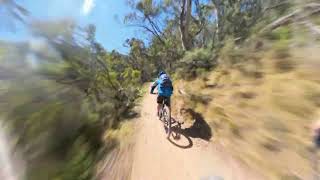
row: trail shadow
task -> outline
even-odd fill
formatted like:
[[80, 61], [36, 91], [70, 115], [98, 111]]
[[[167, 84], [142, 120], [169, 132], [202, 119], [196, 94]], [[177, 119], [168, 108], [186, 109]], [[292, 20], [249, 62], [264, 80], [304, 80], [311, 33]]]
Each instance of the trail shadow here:
[[172, 120], [172, 131], [171, 135], [168, 139], [172, 144], [180, 148], [187, 149], [187, 148], [191, 148], [193, 146], [193, 142], [191, 138], [199, 138], [208, 141], [212, 138], [212, 131], [210, 127], [206, 122], [201, 114], [196, 112], [191, 109], [184, 109], [188, 114], [189, 112], [194, 120], [194, 122], [191, 126], [186, 128], [182, 128], [180, 123], [174, 118], [170, 119]]
[[185, 149], [191, 148], [193, 146], [193, 142], [190, 137], [189, 137], [185, 135], [180, 133], [179, 130], [180, 129], [182, 128], [180, 127], [178, 127], [174, 126], [173, 128], [172, 126], [172, 131], [171, 135], [168, 139], [169, 142], [174, 145], [180, 148]]
[[183, 129], [181, 129], [181, 134], [183, 134], [189, 137], [195, 138], [199, 138], [204, 140], [209, 141], [212, 137], [213, 136], [211, 128], [204, 119], [202, 115], [199, 113], [191, 109], [183, 109], [180, 111], [185, 111], [185, 112], [190, 114], [194, 120], [194, 123], [190, 127]]
[[205, 88], [215, 88], [219, 85], [217, 84], [207, 84], [206, 83]]
[[126, 119], [132, 119], [136, 118], [140, 116], [140, 113], [139, 113], [134, 110], [127, 110], [127, 111], [123, 113], [123, 117]]

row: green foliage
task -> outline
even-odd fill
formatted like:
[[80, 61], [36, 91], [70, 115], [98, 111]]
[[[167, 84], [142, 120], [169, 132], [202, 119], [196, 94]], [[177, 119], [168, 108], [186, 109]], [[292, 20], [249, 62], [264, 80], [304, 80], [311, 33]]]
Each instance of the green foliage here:
[[282, 59], [286, 58], [290, 56], [289, 49], [289, 43], [291, 43], [287, 40], [280, 40], [276, 42], [274, 46], [274, 57], [278, 59]]
[[[69, 20], [32, 23], [31, 32], [44, 43], [44, 47], [35, 50], [26, 44], [14, 44], [0, 43], [0, 73], [1, 89], [0, 93], [1, 101], [1, 115], [6, 118], [6, 122], [11, 129], [12, 133], [18, 136], [16, 146], [22, 150], [30, 164], [27, 175], [29, 179], [48, 179], [48, 177], [59, 180], [90, 179], [94, 176], [94, 169], [102, 154], [117, 144], [112, 138], [107, 144], [101, 141], [104, 131], [117, 128], [135, 105], [135, 101], [142, 93], [142, 84], [153, 79], [159, 70], [164, 70], [179, 78], [190, 79], [203, 75], [217, 65], [219, 59], [221, 65], [233, 66], [246, 59], [246, 51], [238, 49], [252, 32], [257, 32], [266, 24], [290, 8], [289, 3], [280, 6], [274, 10], [267, 8], [280, 2], [279, 0], [263, 1], [259, 0], [255, 1], [249, 0], [209, 1], [191, 0], [192, 11], [188, 14], [182, 9], [180, 1], [172, 0], [159, 1], [151, 0], [129, 0], [133, 12], [124, 17], [125, 23], [139, 27], [150, 35], [148, 43], [144, 40], [134, 38], [126, 40], [125, 44], [130, 50], [126, 56], [115, 51], [108, 52], [96, 41], [95, 26], [91, 25], [84, 28], [78, 28], [75, 22]], [[292, 33], [288, 27], [281, 27], [267, 34], [269, 40], [275, 41], [274, 56], [278, 59], [286, 59], [290, 56], [288, 43], [292, 37]], [[16, 13], [16, 19], [22, 21], [27, 15], [27, 11], [13, 2], [14, 7], [10, 13]], [[283, 69], [287, 68], [287, 61], [279, 61], [279, 67]], [[271, 19], [264, 14], [277, 14]], [[231, 127], [237, 135], [237, 127]], [[190, 22], [185, 22], [189, 14]], [[205, 99], [197, 99], [206, 103]], [[259, 25], [254, 26], [263, 18]], [[43, 173], [38, 174], [39, 168]], [[183, 37], [187, 37], [185, 43]], [[189, 47], [185, 48], [186, 43]]]
[[236, 37], [236, 38], [240, 37], [244, 39], [249, 36], [250, 29], [257, 21], [261, 17], [262, 13], [262, 1], [248, 1], [243, 1], [215, 1], [214, 3], [217, 9], [218, 20], [219, 30], [218, 38], [220, 41], [225, 39], [226, 37], [231, 36]]
[[221, 60], [220, 64], [224, 66], [230, 67], [240, 62], [245, 58], [245, 53], [247, 53], [236, 48], [236, 45], [233, 39], [227, 39], [224, 46], [223, 47], [220, 52], [220, 56]]
[[275, 30], [270, 32], [267, 36], [270, 40], [287, 40], [291, 39], [292, 35], [290, 28], [287, 26], [283, 27], [280, 27], [276, 29]]
[[195, 49], [195, 50], [188, 52], [187, 52], [181, 61], [182, 63], [191, 64], [195, 64], [199, 66], [207, 67], [209, 62], [207, 61], [210, 61], [212, 57], [212, 52], [209, 51], [211, 50], [203, 49]]
[[[87, 35], [84, 41], [86, 45], [80, 44], [69, 36], [76, 30], [70, 27], [71, 32], [66, 32], [62, 34], [37, 27], [48, 27], [44, 24], [37, 24], [34, 31], [47, 47], [54, 49], [55, 53], [48, 52], [49, 48], [42, 48], [36, 52], [28, 46], [21, 48], [22, 44], [3, 44], [4, 49], [1, 58], [0, 72], [6, 76], [1, 76], [1, 82], [8, 85], [0, 92], [1, 102], [1, 115], [6, 119], [5, 123], [10, 127], [11, 133], [17, 135], [16, 147], [22, 149], [28, 163], [27, 179], [78, 179], [93, 179], [95, 166], [103, 154], [100, 154], [109, 150], [111, 145], [115, 144], [112, 139], [107, 145], [101, 141], [105, 130], [117, 127], [134, 105], [135, 101], [140, 94], [141, 78], [146, 58], [140, 59], [143, 48], [139, 46], [133, 50], [138, 66], [131, 65], [128, 61], [128, 57], [114, 52], [108, 53], [103, 48], [95, 39], [95, 30], [92, 26], [82, 33]], [[47, 24], [54, 29], [60, 29], [62, 25], [68, 27], [68, 24], [60, 23]], [[30, 62], [27, 54], [34, 54], [34, 61]], [[40, 169], [42, 173], [37, 173]]]
[[180, 68], [178, 68], [178, 76], [182, 78], [189, 79], [195, 78], [197, 76], [207, 71], [214, 66], [216, 62], [215, 61], [214, 53], [211, 51], [207, 49], [194, 49], [193, 51], [187, 52], [186, 53], [184, 57], [179, 61]]

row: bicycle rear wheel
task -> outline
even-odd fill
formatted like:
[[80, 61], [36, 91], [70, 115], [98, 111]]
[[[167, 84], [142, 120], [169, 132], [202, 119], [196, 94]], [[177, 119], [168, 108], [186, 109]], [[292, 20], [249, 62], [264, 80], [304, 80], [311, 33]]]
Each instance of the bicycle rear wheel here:
[[166, 128], [167, 137], [169, 138], [171, 134], [171, 123], [172, 125], [171, 120], [171, 112], [169, 107], [167, 106], [165, 106], [163, 110], [164, 116], [164, 121]]

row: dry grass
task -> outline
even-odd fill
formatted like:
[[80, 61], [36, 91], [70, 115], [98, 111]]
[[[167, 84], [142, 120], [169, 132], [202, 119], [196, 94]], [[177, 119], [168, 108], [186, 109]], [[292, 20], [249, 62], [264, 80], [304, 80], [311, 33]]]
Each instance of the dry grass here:
[[[319, 48], [293, 49], [282, 54], [272, 48], [267, 51], [252, 53], [255, 59], [231, 65], [229, 60], [227, 65], [220, 66], [205, 79], [199, 79], [189, 82], [180, 81], [176, 86], [186, 94], [178, 95], [174, 98], [175, 107], [184, 108], [192, 108], [203, 115], [205, 119], [212, 128], [215, 134], [214, 138], [223, 144], [229, 152], [251, 167], [261, 172], [271, 179], [310, 179], [312, 170], [309, 158], [311, 154], [310, 150], [312, 146], [309, 127], [313, 120], [317, 118], [316, 113], [319, 109], [320, 103], [320, 64], [317, 60], [315, 53], [319, 55]], [[179, 113], [176, 108], [175, 113]]]
[[[132, 117], [127, 118], [129, 119], [123, 119], [120, 124], [116, 129], [108, 129], [105, 133], [103, 139], [106, 144], [113, 141], [117, 142], [117, 143], [120, 147], [125, 146], [132, 143], [132, 141], [135, 138], [131, 138], [135, 135], [136, 127], [136, 119], [140, 116], [139, 113], [141, 110], [142, 97], [139, 97], [135, 102], [136, 106], [134, 107], [132, 111], [135, 115]], [[146, 94], [149, 89], [150, 83], [146, 83], [142, 86], [141, 90], [141, 94]]]
[[114, 129], [106, 131], [106, 133], [104, 136], [104, 138], [105, 142], [109, 142], [111, 138], [112, 139], [118, 140], [116, 141], [119, 142], [119, 145], [126, 145], [128, 142], [129, 141], [133, 139], [131, 137], [134, 135], [135, 125], [136, 122], [134, 121], [125, 121], [121, 123], [118, 129]]

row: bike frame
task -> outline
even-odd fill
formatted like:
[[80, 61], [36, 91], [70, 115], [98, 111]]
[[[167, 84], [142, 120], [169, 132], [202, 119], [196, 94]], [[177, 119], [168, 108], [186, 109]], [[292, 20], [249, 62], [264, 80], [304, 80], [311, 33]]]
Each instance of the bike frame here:
[[[167, 129], [167, 138], [169, 138], [171, 134], [171, 128], [172, 124], [171, 119], [171, 107], [166, 105], [166, 103], [164, 100], [161, 105], [161, 108], [159, 114], [159, 120], [161, 120], [164, 124], [164, 125]], [[163, 115], [163, 113], [166, 107], [168, 108], [168, 117], [163, 119], [162, 121]], [[151, 94], [157, 95], [157, 93], [153, 93]]]
[[[163, 101], [161, 106], [159, 119], [161, 119], [159, 120], [163, 119], [162, 122], [163, 120], [164, 125], [167, 129], [166, 128], [167, 132], [167, 137], [169, 138], [171, 134], [171, 123], [172, 125], [171, 118], [171, 107], [166, 105], [166, 103], [167, 102]], [[166, 107], [168, 108], [167, 117], [164, 117], [164, 112]]]

